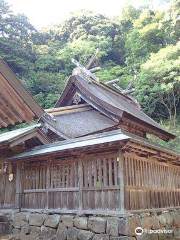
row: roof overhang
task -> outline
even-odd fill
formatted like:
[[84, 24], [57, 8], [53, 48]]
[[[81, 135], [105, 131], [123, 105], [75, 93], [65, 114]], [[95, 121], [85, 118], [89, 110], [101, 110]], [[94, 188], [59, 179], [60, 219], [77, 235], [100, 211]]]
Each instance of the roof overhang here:
[[175, 139], [176, 137], [177, 136], [173, 134], [166, 130], [162, 128], [157, 128], [157, 127], [150, 124], [140, 119], [138, 119], [130, 114], [125, 112], [123, 112], [121, 120], [123, 122], [127, 122], [129, 124], [133, 124], [131, 123], [136, 122], [136, 125], [141, 127], [143, 129], [149, 132], [150, 133], [155, 135], [159, 137], [163, 140], [167, 142], [172, 139]]
[[2, 59], [0, 57], [0, 129], [3, 128], [10, 126], [8, 125], [13, 125], [24, 122], [30, 123], [33, 119], [40, 118], [44, 113], [44, 111], [31, 95], [23, 85]]
[[77, 151], [79, 152], [92, 150], [98, 149], [102, 151], [104, 145], [107, 151], [110, 147], [116, 146], [114, 145], [121, 146], [124, 151], [128, 147], [132, 148], [134, 152], [138, 152], [139, 154], [144, 153], [146, 154], [146, 159], [149, 154], [153, 153], [152, 157], [156, 160], [160, 159], [164, 161], [164, 157], [166, 161], [170, 160], [173, 163], [180, 163], [180, 153], [173, 151], [170, 149], [157, 144], [149, 140], [121, 130], [115, 130], [107, 132], [104, 133], [96, 134], [71, 140], [66, 140], [50, 144], [43, 146], [37, 147], [28, 152], [25, 152], [8, 159], [10, 161], [16, 161], [21, 160], [28, 159], [28, 161], [33, 161], [38, 158], [39, 160], [41, 156], [43, 160], [45, 156], [56, 156], [59, 154], [67, 153], [69, 157], [73, 152]]
[[9, 159], [11, 161], [17, 160], [24, 159], [28, 158], [28, 160], [39, 156], [50, 155], [48, 154], [68, 152], [81, 149], [84, 149], [106, 145], [118, 144], [120, 142], [127, 141], [131, 138], [130, 137], [124, 134], [119, 130], [115, 131], [98, 134], [96, 134], [88, 136], [70, 140], [66, 140], [46, 145], [43, 147], [38, 147], [34, 149], [32, 149], [32, 151], [22, 153]]
[[41, 125], [42, 124], [38, 124], [25, 128], [19, 129], [1, 134], [0, 137], [0, 147], [3, 148], [8, 148], [6, 147], [12, 148], [29, 140], [33, 138], [37, 138], [42, 144], [46, 144], [50, 143], [50, 141], [40, 129]]

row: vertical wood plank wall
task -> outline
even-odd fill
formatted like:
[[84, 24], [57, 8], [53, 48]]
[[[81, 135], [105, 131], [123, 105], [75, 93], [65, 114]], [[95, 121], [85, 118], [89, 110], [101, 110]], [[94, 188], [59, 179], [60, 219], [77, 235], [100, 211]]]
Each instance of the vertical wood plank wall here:
[[155, 160], [138, 157], [130, 154], [126, 154], [124, 159], [125, 171], [125, 208], [129, 210], [145, 209], [168, 208], [180, 206], [180, 167], [171, 165], [164, 163], [159, 163]]
[[[119, 163], [117, 160], [117, 153], [109, 155], [89, 156], [84, 156], [81, 158], [62, 159], [50, 161], [47, 166], [47, 162], [25, 164], [22, 171], [23, 192], [22, 195], [22, 208], [43, 209], [48, 207], [50, 209], [74, 210], [78, 209], [87, 210], [120, 210], [120, 192]], [[47, 180], [47, 173], [49, 172], [49, 186], [46, 186]], [[49, 165], [49, 170], [47, 168]]]
[[[72, 210], [107, 210], [118, 211], [123, 209], [128, 210], [155, 209], [176, 207], [180, 206], [180, 167], [171, 165], [166, 163], [160, 163], [150, 158], [148, 159], [140, 157], [130, 153], [124, 153], [123, 162], [120, 162], [120, 156], [118, 152], [113, 154], [85, 155], [78, 157], [62, 159], [60, 158], [55, 160], [51, 159], [23, 164], [21, 177], [22, 185], [22, 190], [21, 207], [29, 209], [49, 209]], [[5, 202], [11, 202], [8, 196]], [[124, 178], [122, 183], [122, 175], [124, 171]], [[124, 204], [121, 202], [124, 198]], [[4, 198], [0, 195], [0, 199]]]
[[2, 165], [1, 163], [0, 168], [1, 168], [0, 179], [0, 207], [9, 207], [14, 206], [15, 202], [15, 198], [16, 186], [15, 188], [16, 180], [16, 172], [14, 168], [14, 170], [13, 181], [9, 181], [9, 172], [4, 172]]
[[113, 155], [99, 155], [99, 157], [95, 156], [90, 156], [83, 161], [83, 209], [99, 210], [120, 210], [120, 189], [119, 174], [118, 167], [119, 163], [117, 160], [117, 155], [115, 154]]

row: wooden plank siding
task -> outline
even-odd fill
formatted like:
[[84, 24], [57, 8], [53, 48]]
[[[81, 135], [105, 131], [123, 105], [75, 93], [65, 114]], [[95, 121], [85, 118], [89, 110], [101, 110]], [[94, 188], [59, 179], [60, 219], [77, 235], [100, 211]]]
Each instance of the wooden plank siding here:
[[9, 171], [5, 171], [4, 168], [4, 164], [1, 163], [0, 166], [0, 171], [1, 169], [0, 176], [0, 208], [7, 207], [13, 207], [15, 205], [15, 201], [16, 185], [16, 170], [14, 165], [13, 167], [13, 173], [14, 171], [13, 177], [13, 181], [9, 181]]
[[125, 208], [128, 210], [151, 209], [176, 207], [180, 206], [180, 167], [171, 165], [167, 163], [161, 163], [149, 158], [145, 158], [136, 156], [131, 154], [125, 154], [124, 162], [125, 168]]
[[[117, 153], [109, 155], [107, 154], [96, 156], [82, 156], [78, 158], [58, 160], [50, 160], [42, 162], [29, 163], [25, 163], [22, 170], [22, 189], [23, 187], [22, 196], [22, 208], [44, 209], [45, 208], [51, 209], [74, 210], [120, 210], [120, 188], [119, 163], [117, 160]], [[49, 174], [49, 180], [47, 180]]]
[[105, 153], [88, 153], [88, 155], [84, 153], [77, 156], [62, 157], [54, 155], [52, 158], [44, 156], [44, 160], [33, 159], [33, 162], [23, 162], [21, 169], [16, 172], [21, 174], [21, 177], [16, 176], [16, 186], [21, 178], [22, 196], [19, 196], [21, 193], [17, 188], [16, 192], [20, 200], [15, 201], [19, 201], [22, 209], [43, 209], [51, 211], [55, 210], [64, 212], [85, 211], [96, 213], [100, 211], [109, 212], [121, 212], [128, 211], [180, 207], [180, 167], [167, 163], [159, 162], [152, 157], [141, 157], [132, 152], [122, 154], [121, 149], [117, 152]]

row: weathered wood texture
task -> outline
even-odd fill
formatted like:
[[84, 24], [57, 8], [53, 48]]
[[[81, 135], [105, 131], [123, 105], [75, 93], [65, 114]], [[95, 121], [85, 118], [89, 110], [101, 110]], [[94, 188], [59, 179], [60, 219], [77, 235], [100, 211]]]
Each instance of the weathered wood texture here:
[[[84, 156], [79, 158], [58, 160], [41, 163], [25, 164], [23, 168], [22, 183], [23, 181], [22, 204], [22, 208], [42, 209], [48, 206], [49, 209], [62, 209], [73, 210], [77, 209], [84, 210], [120, 210], [120, 190], [119, 163], [117, 160], [117, 154], [113, 154], [109, 155], [101, 155], [97, 157], [93, 156]], [[49, 173], [49, 186], [46, 187], [48, 171]]]
[[[50, 159], [45, 156], [43, 161], [34, 160], [34, 162], [23, 162], [21, 169], [17, 173], [21, 173], [20, 177], [16, 178], [16, 185], [18, 185], [18, 179], [21, 179], [22, 187], [22, 193], [16, 188], [16, 193], [19, 197], [20, 207], [24, 209], [38, 209], [70, 211], [112, 211], [137, 210], [165, 208], [180, 207], [180, 167], [165, 163], [159, 162], [155, 159], [150, 157], [147, 158], [138, 156], [134, 152], [122, 154], [121, 151], [114, 153], [90, 155], [80, 154], [79, 157], [72, 157], [64, 158], [58, 157]], [[1, 205], [5, 204], [13, 204], [15, 193], [11, 185], [5, 193], [5, 198], [0, 194], [0, 201]], [[13, 184], [14, 180], [11, 184], [9, 181], [6, 185]], [[0, 178], [4, 177], [1, 173]]]
[[4, 172], [3, 164], [0, 164], [1, 173], [0, 176], [0, 207], [9, 207], [14, 205], [15, 203], [15, 195], [16, 189], [15, 185], [16, 181], [16, 172], [14, 168], [13, 182], [12, 180], [10, 183], [9, 178], [9, 172]]
[[127, 153], [124, 159], [125, 171], [125, 208], [128, 210], [149, 209], [160, 208], [168, 208], [180, 206], [180, 167], [158, 162], [149, 158], [148, 159], [131, 155]]

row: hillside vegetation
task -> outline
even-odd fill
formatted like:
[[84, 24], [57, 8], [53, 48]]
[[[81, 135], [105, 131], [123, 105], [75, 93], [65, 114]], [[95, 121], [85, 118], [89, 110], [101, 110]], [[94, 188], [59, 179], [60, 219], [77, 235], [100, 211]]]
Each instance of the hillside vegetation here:
[[[123, 87], [127, 86], [136, 72], [137, 80], [135, 84], [136, 89], [135, 96], [142, 106], [142, 110], [151, 117], [165, 126], [169, 130], [174, 132], [179, 135], [180, 128], [178, 122], [180, 111], [180, 44], [179, 40], [180, 34], [180, 0], [174, 0], [170, 2], [165, 10], [157, 10], [152, 8], [151, 4], [138, 8], [131, 5], [125, 6], [119, 16], [111, 19], [104, 15], [82, 10], [71, 15], [71, 17], [61, 24], [60, 23], [41, 30], [36, 30], [29, 21], [25, 15], [16, 15], [12, 12], [10, 7], [4, 0], [0, 0], [0, 55], [17, 75], [43, 108], [49, 108], [53, 106], [63, 89], [67, 80], [71, 73], [74, 66], [71, 61], [72, 56], [82, 64], [85, 64], [97, 47], [101, 50], [94, 65], [102, 67], [102, 71], [96, 74], [102, 81], [106, 81], [116, 78], [120, 78], [119, 86]], [[168, 144], [171, 148], [180, 149], [180, 141], [177, 140]], [[159, 4], [165, 4], [163, 0]]]

